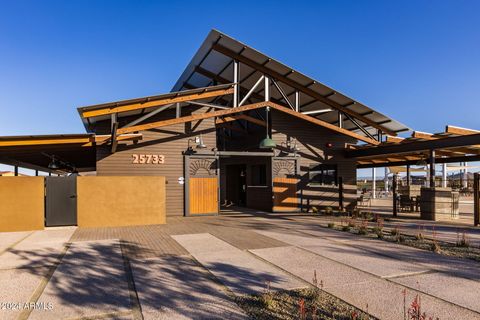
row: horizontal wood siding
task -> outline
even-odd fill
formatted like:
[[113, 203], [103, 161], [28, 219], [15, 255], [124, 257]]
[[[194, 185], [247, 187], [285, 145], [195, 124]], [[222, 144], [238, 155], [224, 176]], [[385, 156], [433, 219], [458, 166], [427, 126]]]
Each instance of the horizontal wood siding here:
[[[312, 187], [308, 186], [308, 172], [310, 165], [323, 163], [328, 164], [337, 164], [338, 177], [342, 177], [344, 184], [349, 185], [356, 186], [356, 165], [355, 161], [344, 157], [343, 152], [346, 143], [356, 143], [355, 139], [332, 131], [302, 120], [294, 118], [288, 115], [272, 109], [272, 137], [278, 145], [276, 152], [281, 154], [281, 150], [285, 151], [285, 143], [288, 138], [295, 138], [300, 151], [297, 153], [301, 156], [300, 163], [300, 176], [299, 191], [303, 198], [303, 204], [309, 203], [321, 206], [338, 206], [338, 188], [334, 186], [328, 186]], [[343, 205], [348, 206], [350, 197], [348, 197]], [[334, 144], [330, 149], [326, 147], [327, 143]]]
[[[184, 185], [178, 183], [178, 177], [184, 177], [184, 153], [188, 146], [188, 140], [202, 134], [203, 139], [209, 150], [216, 147], [216, 136], [214, 118], [189, 123], [174, 125], [157, 129], [142, 131], [143, 139], [137, 143], [118, 144], [117, 153], [111, 154], [109, 146], [97, 147], [97, 175], [115, 175], [122, 176], [129, 175], [152, 176], [157, 175], [166, 177], [166, 200], [167, 215], [184, 215]], [[132, 154], [152, 154], [165, 155], [165, 164], [132, 164]], [[175, 110], [168, 110], [153, 117], [147, 121], [158, 121], [164, 119], [170, 119], [175, 117]], [[211, 110], [206, 108], [190, 108], [182, 110], [182, 116], [204, 112]], [[98, 131], [107, 130], [110, 125], [108, 121], [98, 125]], [[124, 123], [128, 121], [134, 119], [124, 119]]]

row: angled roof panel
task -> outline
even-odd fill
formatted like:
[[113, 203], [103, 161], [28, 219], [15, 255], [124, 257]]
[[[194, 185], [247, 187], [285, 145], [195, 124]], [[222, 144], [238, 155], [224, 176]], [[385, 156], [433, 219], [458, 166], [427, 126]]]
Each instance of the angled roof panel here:
[[[399, 122], [311, 78], [228, 36], [216, 30], [212, 30], [207, 37], [172, 89], [172, 91], [181, 91], [186, 89], [185, 84], [196, 87], [210, 86], [212, 82], [204, 79], [200, 80], [194, 76], [196, 67], [200, 67], [233, 83], [233, 59], [212, 49], [213, 45], [218, 44], [275, 72], [280, 74], [299, 85], [310, 89], [332, 101], [337, 103], [359, 114], [391, 131], [399, 132], [412, 130]], [[242, 86], [251, 87], [260, 76], [261, 72], [251, 72], [252, 68], [242, 63], [240, 81]], [[324, 103], [318, 102], [308, 104], [314, 100], [302, 93], [300, 93], [301, 106], [309, 104], [304, 110], [310, 110], [314, 107], [329, 108]], [[332, 123], [337, 122], [337, 111], [326, 112], [315, 116], [319, 119]], [[282, 87], [293, 103], [295, 89], [281, 82]], [[345, 119], [345, 128], [361, 132], [354, 124]], [[281, 100], [281, 96], [273, 86], [270, 94], [274, 99]], [[359, 121], [370, 133], [377, 133], [372, 127]], [[258, 95], [263, 95], [263, 90], [257, 90]]]

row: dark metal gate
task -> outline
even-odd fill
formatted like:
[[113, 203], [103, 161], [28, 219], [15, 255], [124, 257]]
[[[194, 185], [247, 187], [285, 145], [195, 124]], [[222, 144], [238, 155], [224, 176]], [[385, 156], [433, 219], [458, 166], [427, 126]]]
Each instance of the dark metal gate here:
[[73, 175], [68, 177], [46, 177], [45, 182], [46, 186], [45, 207], [45, 224], [47, 227], [54, 226], [66, 226], [77, 225], [77, 205], [76, 182], [76, 176]]

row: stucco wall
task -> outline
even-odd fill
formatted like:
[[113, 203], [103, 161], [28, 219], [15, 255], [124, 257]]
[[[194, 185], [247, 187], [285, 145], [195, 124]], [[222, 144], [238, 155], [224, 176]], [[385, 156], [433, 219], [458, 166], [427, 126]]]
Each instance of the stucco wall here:
[[9, 231], [20, 231], [39, 230], [44, 229], [44, 177], [0, 177], [0, 232]]
[[166, 224], [166, 216], [165, 177], [161, 176], [86, 176], [77, 178], [77, 201], [78, 227], [87, 227], [122, 226], [138, 225]]

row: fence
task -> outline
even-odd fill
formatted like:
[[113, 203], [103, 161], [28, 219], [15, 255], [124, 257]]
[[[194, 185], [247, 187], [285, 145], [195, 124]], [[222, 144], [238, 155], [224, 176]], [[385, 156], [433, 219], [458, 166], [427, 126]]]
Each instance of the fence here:
[[[106, 176], [90, 176], [88, 177], [78, 177], [73, 182], [76, 186], [76, 194], [52, 192], [46, 192], [51, 188], [44, 177], [0, 177], [0, 231], [18, 231], [41, 230], [47, 225], [65, 225], [65, 223], [53, 224], [48, 221], [52, 216], [47, 214], [52, 207], [59, 203], [60, 208], [54, 218], [60, 221], [74, 221], [67, 225], [74, 225], [78, 221], [78, 227], [95, 227], [161, 224], [166, 223], [165, 194], [165, 177], [127, 176], [118, 177]], [[74, 219], [61, 219], [63, 215], [75, 215]], [[73, 205], [63, 206], [65, 201], [73, 202]], [[65, 178], [55, 177], [57, 179], [72, 179], [72, 177]]]

